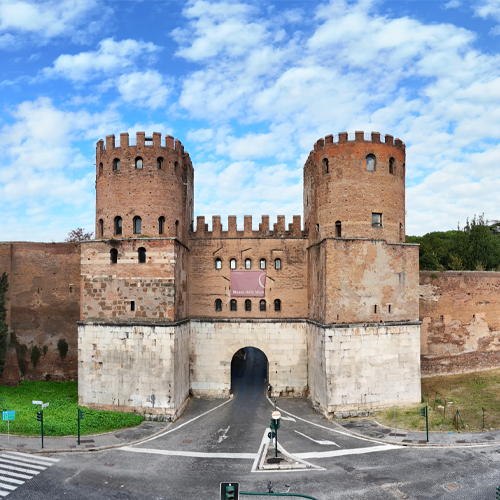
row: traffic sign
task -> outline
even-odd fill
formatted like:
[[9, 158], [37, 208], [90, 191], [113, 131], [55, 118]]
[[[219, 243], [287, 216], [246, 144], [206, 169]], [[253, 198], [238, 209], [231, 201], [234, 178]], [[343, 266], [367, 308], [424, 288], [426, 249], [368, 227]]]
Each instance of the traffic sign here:
[[33, 399], [32, 404], [37, 405], [42, 405], [43, 403], [42, 401], [34, 400]]
[[15, 411], [2, 411], [2, 420], [5, 421], [15, 420]]
[[47, 403], [45, 403], [41, 405], [42, 407], [42, 409], [48, 407], [49, 405], [48, 401]]

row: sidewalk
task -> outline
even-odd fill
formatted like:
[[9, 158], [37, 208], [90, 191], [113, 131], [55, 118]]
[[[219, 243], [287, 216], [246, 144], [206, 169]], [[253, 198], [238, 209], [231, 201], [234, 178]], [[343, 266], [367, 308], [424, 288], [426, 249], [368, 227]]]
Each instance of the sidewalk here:
[[427, 442], [426, 432], [401, 430], [396, 428], [396, 435], [393, 429], [383, 426], [372, 420], [362, 420], [350, 420], [344, 421], [332, 420], [331, 422], [354, 435], [370, 438], [388, 444], [399, 444], [405, 446], [460, 446], [489, 445], [500, 444], [500, 430], [486, 431], [478, 433], [471, 433], [458, 431], [448, 432], [429, 431], [429, 441]]
[[41, 448], [41, 436], [33, 437], [16, 436], [10, 435], [9, 441], [7, 434], [0, 434], [0, 451], [15, 451], [31, 453], [46, 453], [96, 451], [128, 445], [155, 435], [167, 429], [172, 423], [148, 421], [143, 421], [139, 426], [126, 428], [103, 434], [91, 435], [85, 435], [80, 437], [80, 445], [77, 444], [77, 436], [52, 437], [48, 436], [44, 436], [44, 449]]

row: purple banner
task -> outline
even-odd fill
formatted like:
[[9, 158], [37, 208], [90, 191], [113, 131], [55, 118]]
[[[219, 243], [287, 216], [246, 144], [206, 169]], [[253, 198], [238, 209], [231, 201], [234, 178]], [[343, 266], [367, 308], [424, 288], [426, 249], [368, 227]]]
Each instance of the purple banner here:
[[266, 271], [230, 271], [231, 297], [265, 297], [265, 293]]

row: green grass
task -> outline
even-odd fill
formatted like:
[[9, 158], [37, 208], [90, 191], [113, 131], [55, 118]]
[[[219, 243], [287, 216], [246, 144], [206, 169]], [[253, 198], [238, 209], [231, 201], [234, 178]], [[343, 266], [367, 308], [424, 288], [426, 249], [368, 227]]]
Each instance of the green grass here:
[[[21, 382], [19, 387], [12, 387], [0, 386], [0, 411], [15, 410], [15, 420], [10, 422], [10, 433], [20, 435], [40, 435], [40, 424], [37, 420], [37, 413], [40, 409], [40, 406], [32, 404], [32, 400], [39, 400], [50, 403], [48, 407], [44, 409], [44, 436], [51, 436], [77, 435], [77, 382]], [[138, 425], [145, 419], [141, 416], [136, 414], [93, 410], [81, 407], [84, 411], [84, 418], [81, 422], [80, 434], [95, 434]], [[0, 433], [7, 433], [7, 421], [0, 421]]]
[[[428, 405], [429, 430], [452, 431], [456, 430], [453, 420], [458, 409], [461, 418], [458, 431], [483, 431], [483, 408], [484, 410], [484, 428], [488, 430], [493, 429], [500, 429], [500, 369], [465, 374], [438, 376], [422, 379], [422, 390], [423, 402], [418, 404], [404, 407], [396, 407], [396, 425], [398, 429], [413, 430], [425, 430], [425, 418], [420, 416], [420, 410], [422, 406]], [[394, 407], [378, 412], [375, 418], [378, 422], [389, 427], [394, 427]], [[445, 410], [438, 406], [447, 406]]]

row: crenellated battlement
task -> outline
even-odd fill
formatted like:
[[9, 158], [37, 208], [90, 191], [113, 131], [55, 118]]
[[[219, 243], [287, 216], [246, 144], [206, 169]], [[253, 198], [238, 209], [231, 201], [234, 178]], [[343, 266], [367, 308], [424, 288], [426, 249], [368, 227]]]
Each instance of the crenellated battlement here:
[[101, 153], [104, 151], [109, 151], [114, 149], [131, 147], [143, 149], [144, 148], [151, 147], [155, 149], [168, 149], [177, 151], [182, 154], [184, 151], [184, 147], [180, 141], [169, 135], [167, 135], [162, 139], [161, 133], [155, 132], [150, 136], [146, 136], [145, 132], [137, 132], [135, 138], [130, 138], [128, 133], [121, 133], [119, 139], [117, 140], [114, 135], [107, 136], [105, 141], [101, 139], [97, 143], [97, 154]]
[[356, 131], [353, 135], [343, 131], [336, 136], [330, 134], [325, 137], [318, 140], [314, 145], [314, 151], [318, 151], [325, 148], [327, 146], [334, 144], [345, 144], [350, 142], [361, 143], [370, 142], [376, 144], [384, 144], [400, 150], [405, 151], [405, 144], [398, 138], [394, 139], [393, 135], [385, 135], [383, 142], [381, 139], [381, 134], [377, 132], [366, 133], [362, 131]]
[[252, 216], [244, 216], [244, 227], [243, 231], [237, 229], [237, 216], [228, 216], [227, 230], [223, 229], [220, 216], [212, 216], [212, 231], [208, 231], [208, 224], [205, 223], [205, 216], [198, 216], [195, 230], [189, 233], [189, 238], [264, 238], [289, 237], [302, 238], [307, 236], [306, 231], [301, 229], [301, 216], [297, 215], [293, 215], [293, 222], [288, 224], [288, 230], [285, 221], [285, 216], [281, 215], [277, 216], [277, 222], [270, 227], [270, 219], [268, 215], [263, 215], [259, 224], [259, 229], [255, 231], [252, 228]]

